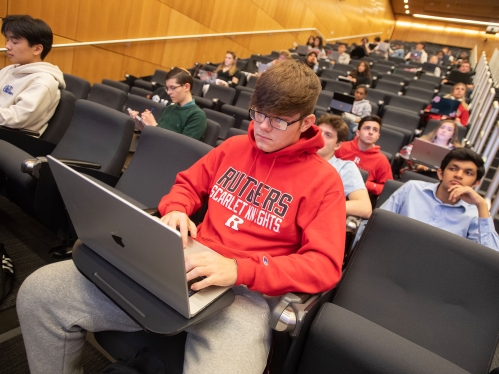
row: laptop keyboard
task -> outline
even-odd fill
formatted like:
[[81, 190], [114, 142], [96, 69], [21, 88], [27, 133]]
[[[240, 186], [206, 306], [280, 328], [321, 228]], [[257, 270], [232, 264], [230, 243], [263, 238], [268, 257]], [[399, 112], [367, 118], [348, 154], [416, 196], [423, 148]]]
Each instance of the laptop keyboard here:
[[196, 293], [199, 291], [193, 290], [191, 288], [192, 284], [193, 284], [202, 280], [206, 278], [205, 276], [202, 276], [195, 278], [187, 282], [188, 292], [188, 296], [190, 297]]

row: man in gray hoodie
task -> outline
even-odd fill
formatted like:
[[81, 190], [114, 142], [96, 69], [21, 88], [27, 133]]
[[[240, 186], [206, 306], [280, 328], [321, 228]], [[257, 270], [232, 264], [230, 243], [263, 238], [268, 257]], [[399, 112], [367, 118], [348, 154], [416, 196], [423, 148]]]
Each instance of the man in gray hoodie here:
[[344, 120], [348, 124], [349, 128], [349, 133], [348, 140], [352, 140], [355, 136], [360, 120], [366, 116], [371, 115], [372, 109], [370, 102], [365, 98], [367, 95], [367, 85], [359, 85], [356, 89], [354, 94], [355, 98], [352, 109], [351, 113], [343, 113]]
[[40, 136], [45, 130], [48, 122], [53, 115], [60, 99], [60, 89], [65, 89], [63, 74], [58, 67], [43, 61], [51, 49], [53, 40], [52, 30], [45, 22], [39, 19], [34, 19], [27, 15], [13, 15], [3, 18], [1, 31], [6, 39], [6, 54], [13, 64], [0, 70], [0, 125], [12, 128], [22, 128], [38, 132]]

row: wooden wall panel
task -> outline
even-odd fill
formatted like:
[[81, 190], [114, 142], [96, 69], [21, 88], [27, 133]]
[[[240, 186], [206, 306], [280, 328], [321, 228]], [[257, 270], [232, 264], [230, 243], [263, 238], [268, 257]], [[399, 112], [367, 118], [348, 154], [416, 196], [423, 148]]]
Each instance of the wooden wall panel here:
[[[484, 27], [469, 25], [455, 24], [433, 21], [422, 20], [411, 17], [399, 17], [397, 21], [393, 35], [393, 39], [399, 39], [405, 41], [424, 41], [454, 46], [459, 46], [472, 48], [477, 45], [479, 53], [485, 51], [489, 59], [495, 48], [499, 48], [499, 34], [493, 35], [488, 35], [484, 33]], [[488, 41], [484, 42], [487, 37]]]
[[[25, 13], [46, 20], [54, 31], [56, 42], [105, 40], [161, 36], [297, 28], [316, 28], [327, 38], [331, 38], [383, 31], [382, 37], [388, 37], [394, 22], [389, 0], [350, 0], [346, 1], [326, 0], [203, 0], [166, 0], [0, 0], [0, 13], [15, 14]], [[125, 73], [139, 76], [152, 74], [156, 68], [167, 70], [173, 66], [191, 67], [195, 62], [213, 61], [218, 63], [223, 59], [227, 50], [232, 50], [240, 57], [247, 57], [253, 53], [269, 53], [273, 50], [292, 48], [293, 43], [304, 44], [311, 32], [288, 32], [271, 34], [162, 41], [54, 49], [46, 60], [57, 64], [65, 72], [80, 76], [92, 82], [100, 82], [102, 78], [121, 79]]]
[[[65, 0], [38, 1], [28, 0], [3, 0], [8, 3], [8, 14], [28, 14], [35, 18], [40, 18], [49, 24], [54, 34], [60, 35], [70, 39], [76, 39], [76, 33], [80, 0], [73, 0], [69, 1]], [[89, 1], [85, 0], [82, 3]]]
[[83, 77], [93, 83], [100, 83], [103, 78], [107, 78], [115, 80], [119, 80], [123, 79], [121, 72], [125, 56], [105, 49], [94, 47], [75, 47], [73, 67], [71, 72], [64, 71], [80, 77]]

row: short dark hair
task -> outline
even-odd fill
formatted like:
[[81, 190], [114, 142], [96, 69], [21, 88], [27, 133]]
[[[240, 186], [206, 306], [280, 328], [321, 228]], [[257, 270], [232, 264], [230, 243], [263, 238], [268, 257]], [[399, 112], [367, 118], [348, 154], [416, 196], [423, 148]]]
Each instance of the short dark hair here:
[[425, 47], [425, 43], [421, 42], [416, 43], [419, 44], [423, 46], [423, 49]]
[[255, 86], [254, 93], [251, 98], [250, 107], [257, 109], [266, 114], [271, 114], [277, 116], [290, 116], [298, 113], [302, 116], [308, 115], [314, 113], [314, 109], [320, 92], [322, 88], [320, 80], [314, 72], [306, 65], [295, 59], [291, 59], [272, 66], [258, 78]]
[[450, 151], [444, 158], [441, 163], [440, 170], [444, 171], [448, 165], [453, 159], [461, 161], [470, 161], [474, 163], [477, 167], [477, 176], [476, 181], [481, 180], [485, 173], [484, 162], [481, 156], [477, 153], [467, 148], [457, 148]]
[[349, 132], [348, 126], [345, 122], [340, 116], [336, 115], [327, 114], [323, 114], [317, 121], [317, 126], [324, 124], [329, 126], [337, 131], [337, 143], [343, 142], [347, 140]]
[[354, 89], [356, 90], [360, 88], [360, 89], [364, 89], [364, 90], [367, 96], [368, 90], [368, 89], [366, 85], [362, 84], [360, 85], [359, 85]]
[[193, 83], [193, 79], [190, 73], [186, 70], [184, 68], [174, 67], [167, 73], [165, 81], [169, 80], [170, 79], [176, 79], [177, 83], [183, 85], [187, 84], [187, 82], [190, 86], [190, 90], [192, 90]]
[[375, 43], [376, 42], [380, 42], [381, 40], [382, 39], [378, 36], [374, 38]]
[[360, 120], [358, 127], [358, 130], [360, 130], [362, 126], [365, 122], [371, 121], [376, 122], [379, 124], [381, 130], [382, 125], [382, 121], [380, 117], [376, 115], [369, 115], [364, 117]]
[[27, 41], [30, 47], [40, 44], [43, 48], [42, 52], [40, 56], [42, 60], [45, 58], [52, 48], [53, 40], [53, 34], [51, 29], [47, 23], [40, 19], [35, 19], [28, 15], [12, 15], [4, 18], [1, 20], [3, 21], [1, 31], [5, 37], [7, 32], [12, 33], [15, 38], [25, 38]]

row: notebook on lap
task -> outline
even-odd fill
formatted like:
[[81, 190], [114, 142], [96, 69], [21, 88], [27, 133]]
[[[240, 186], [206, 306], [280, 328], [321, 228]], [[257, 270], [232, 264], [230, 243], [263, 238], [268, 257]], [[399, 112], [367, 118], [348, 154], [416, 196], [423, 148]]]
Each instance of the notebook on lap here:
[[454, 118], [456, 116], [456, 112], [460, 104], [460, 101], [441, 97], [442, 96], [435, 96], [432, 100], [430, 110], [429, 108], [430, 113], [434, 114], [443, 115]]
[[441, 162], [450, 150], [449, 149], [421, 139], [415, 137], [410, 157], [411, 160], [425, 165], [430, 167], [436, 169], [440, 168]]
[[[148, 214], [84, 175], [59, 162], [55, 158], [48, 156], [48, 162], [79, 238], [85, 245], [186, 318], [193, 317], [227, 291], [230, 287], [210, 286], [193, 294], [187, 284], [184, 255], [212, 250], [189, 238], [188, 248], [183, 249], [179, 232], [168, 227], [158, 219]], [[105, 279], [106, 274], [99, 275]]]

